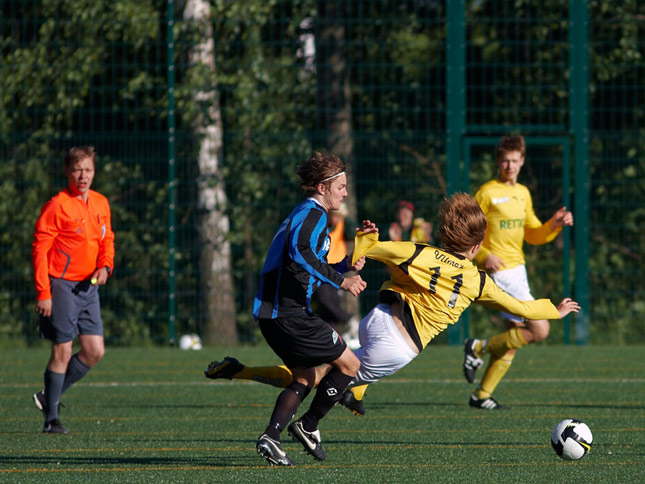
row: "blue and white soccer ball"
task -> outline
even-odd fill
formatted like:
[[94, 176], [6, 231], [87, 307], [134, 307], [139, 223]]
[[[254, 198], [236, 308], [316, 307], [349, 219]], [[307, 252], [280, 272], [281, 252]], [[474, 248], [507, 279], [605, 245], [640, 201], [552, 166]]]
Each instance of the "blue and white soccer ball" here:
[[202, 343], [201, 339], [199, 335], [192, 333], [194, 334], [186, 334], [181, 337], [179, 341], [179, 348], [183, 350], [202, 350]]
[[553, 430], [551, 437], [551, 443], [557, 455], [566, 460], [578, 460], [584, 457], [590, 450], [593, 438], [592, 434], [588, 426], [584, 423], [576, 419], [565, 419], [558, 423]]

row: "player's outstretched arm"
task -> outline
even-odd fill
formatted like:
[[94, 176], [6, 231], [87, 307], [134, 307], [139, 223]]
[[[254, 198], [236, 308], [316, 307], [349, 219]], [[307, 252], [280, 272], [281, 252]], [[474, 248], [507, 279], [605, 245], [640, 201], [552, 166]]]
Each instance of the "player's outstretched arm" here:
[[569, 313], [573, 312], [577, 312], [581, 309], [578, 303], [574, 301], [570, 298], [564, 298], [561, 303], [557, 307], [558, 311], [561, 319], [568, 315]]
[[498, 257], [494, 254], [490, 252], [487, 257], [484, 264], [485, 268], [487, 272], [495, 272], [502, 269], [506, 267], [502, 259]]
[[[365, 264], [366, 260], [367, 259], [363, 256], [356, 261], [351, 268], [354, 271], [358, 271], [362, 270]], [[351, 264], [351, 257], [347, 256], [350, 262]]]
[[[378, 234], [378, 228], [375, 223], [374, 223], [369, 220], [363, 220], [361, 228], [357, 227], [356, 229], [356, 233], [362, 232], [366, 234], [373, 233]], [[349, 263], [348, 263], [353, 271], [360, 271], [364, 267], [366, 260], [364, 256], [356, 260], [356, 261], [353, 265], [351, 264], [352, 258], [353, 253], [348, 255]]]
[[573, 216], [572, 212], [566, 210], [566, 207], [562, 207], [551, 217], [550, 222], [552, 231], [558, 227], [573, 226]]
[[354, 276], [346, 277], [340, 287], [344, 290], [351, 293], [353, 296], [357, 296], [366, 288], [367, 284], [365, 281], [364, 282], [359, 274]]
[[374, 223], [369, 220], [363, 220], [362, 223], [362, 227], [360, 228], [356, 228], [356, 232], [362, 231], [364, 233], [378, 233], [378, 228], [375, 223]]

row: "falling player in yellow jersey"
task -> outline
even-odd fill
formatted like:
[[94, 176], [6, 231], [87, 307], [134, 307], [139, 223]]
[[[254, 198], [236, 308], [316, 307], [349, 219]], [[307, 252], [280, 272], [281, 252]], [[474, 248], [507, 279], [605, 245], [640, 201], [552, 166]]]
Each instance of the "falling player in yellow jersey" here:
[[[486, 219], [475, 199], [467, 194], [458, 193], [443, 202], [439, 213], [440, 223], [438, 233], [444, 249], [425, 244], [403, 241], [379, 241], [377, 233], [358, 232], [355, 240], [354, 261], [363, 256], [385, 263], [392, 271], [391, 278], [382, 285], [379, 292], [380, 303], [362, 319], [359, 328], [360, 348], [354, 352], [361, 362], [359, 371], [340, 402], [359, 416], [366, 412], [362, 401], [366, 386], [396, 372], [415, 358], [435, 336], [457, 321], [464, 310], [474, 301], [495, 309], [508, 311], [529, 318], [557, 319], [579, 309], [578, 303], [566, 297], [557, 308], [547, 299], [524, 301], [517, 300], [499, 288], [485, 272], [478, 269], [472, 262], [483, 240], [486, 228]], [[210, 378], [246, 379], [281, 387], [291, 385], [291, 373], [285, 366], [247, 367], [230, 356], [223, 360], [212, 362], [204, 373]], [[327, 367], [317, 367], [317, 381], [324, 375]], [[363, 227], [374, 225], [365, 220]]]
[[[573, 215], [562, 206], [544, 225], [534, 213], [530, 191], [516, 180], [524, 163], [526, 149], [523, 136], [502, 136], [496, 147], [495, 158], [499, 171], [498, 177], [481, 186], [475, 196], [488, 222], [483, 244], [475, 259], [479, 266], [484, 268], [499, 287], [516, 298], [523, 300], [533, 299], [528, 283], [522, 242], [538, 245], [550, 242], [561, 232], [563, 226], [573, 226]], [[476, 391], [471, 394], [469, 405], [474, 408], [487, 409], [506, 409], [492, 397], [492, 393], [508, 370], [515, 355], [516, 350], [530, 343], [541, 341], [549, 335], [550, 323], [544, 318], [523, 317], [512, 312], [501, 312], [508, 330], [487, 340], [467, 339], [464, 346], [465, 355], [463, 365], [464, 375], [469, 383], [474, 382], [476, 370], [483, 364], [482, 356], [490, 354], [489, 364]]]

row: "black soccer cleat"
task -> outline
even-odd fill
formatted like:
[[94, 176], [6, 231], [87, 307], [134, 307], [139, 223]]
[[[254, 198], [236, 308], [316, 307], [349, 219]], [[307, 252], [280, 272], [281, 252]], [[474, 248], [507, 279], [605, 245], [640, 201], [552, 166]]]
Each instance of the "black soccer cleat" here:
[[236, 359], [228, 356], [221, 361], [214, 361], [210, 363], [204, 373], [207, 378], [214, 379], [225, 378], [231, 380], [235, 374], [242, 370], [245, 366]]
[[321, 442], [320, 431], [318, 430], [311, 432], [305, 430], [300, 419], [290, 424], [288, 428], [288, 433], [294, 441], [300, 442], [303, 446], [305, 451], [317, 460], [322, 461], [327, 457], [322, 447]]
[[67, 434], [69, 433], [68, 429], [64, 427], [61, 423], [59, 419], [55, 419], [44, 423], [43, 429], [43, 433], [58, 434]]
[[463, 369], [464, 375], [466, 379], [469, 383], [473, 383], [475, 379], [475, 374], [477, 370], [483, 365], [483, 360], [475, 355], [474, 349], [475, 345], [480, 341], [476, 339], [466, 339], [464, 343], [464, 356]]
[[38, 391], [40, 392], [34, 393], [32, 397], [34, 404], [42, 413], [45, 419], [46, 417], [47, 419], [47, 403], [43, 391]]
[[361, 417], [365, 415], [366, 411], [362, 400], [356, 399], [352, 391], [348, 389], [344, 391], [344, 392], [340, 401], [341, 406], [353, 412], [357, 416]]
[[478, 399], [473, 395], [471, 395], [469, 402], [470, 407], [478, 409], [495, 410], [508, 410], [510, 407], [499, 404], [494, 398], [490, 397], [483, 399]]
[[271, 466], [277, 465], [284, 466], [294, 466], [295, 464], [286, 454], [281, 447], [280, 442], [270, 438], [266, 434], [262, 434], [258, 439], [256, 446], [257, 451], [259, 455], [267, 460]]

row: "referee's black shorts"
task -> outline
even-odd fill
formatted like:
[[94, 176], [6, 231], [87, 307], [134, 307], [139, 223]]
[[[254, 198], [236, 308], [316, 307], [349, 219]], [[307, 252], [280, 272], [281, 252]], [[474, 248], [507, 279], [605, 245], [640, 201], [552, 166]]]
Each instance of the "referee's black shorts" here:
[[288, 368], [309, 368], [332, 362], [339, 358], [345, 350], [346, 344], [339, 335], [330, 325], [315, 314], [309, 315], [303, 312], [302, 315], [273, 319], [259, 319], [259, 325], [262, 333], [269, 345], [282, 360]]

